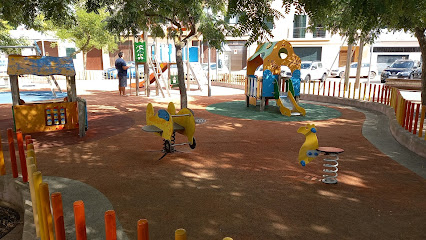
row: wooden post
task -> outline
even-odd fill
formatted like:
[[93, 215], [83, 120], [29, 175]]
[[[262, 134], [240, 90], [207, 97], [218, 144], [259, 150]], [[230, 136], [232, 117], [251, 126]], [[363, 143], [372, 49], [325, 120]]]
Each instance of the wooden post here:
[[18, 76], [16, 75], [11, 75], [9, 76], [10, 80], [10, 84], [12, 97], [12, 102], [13, 106], [19, 105], [20, 95], [19, 91]]
[[36, 233], [37, 237], [40, 237], [40, 227], [38, 218], [37, 199], [34, 184], [34, 173], [37, 172], [36, 167], [34, 163], [34, 159], [30, 156], [27, 160], [28, 165], [27, 165], [29, 177], [29, 185], [30, 193], [32, 204], [33, 215], [34, 223], [36, 229]]
[[40, 171], [38, 171], [33, 173], [33, 177], [34, 191], [36, 199], [37, 210], [38, 218], [38, 222], [39, 226], [40, 234], [41, 239], [44, 240], [45, 232], [44, 233], [45, 228], [44, 227], [43, 216], [41, 200], [40, 195], [40, 185], [42, 182], [42, 175]]
[[143, 40], [145, 43], [146, 49], [147, 47], [147, 52], [146, 61], [144, 64], [144, 80], [146, 95], [148, 98], [150, 95], [150, 88], [149, 71], [148, 60], [149, 62], [150, 49], [148, 52], [149, 47], [148, 42], [148, 34], [147, 32], [143, 32]]
[[75, 80], [75, 76], [66, 76], [67, 91], [68, 101], [71, 102], [75, 102], [77, 97], [76, 86]]
[[80, 137], [84, 137], [85, 136], [86, 128], [87, 117], [86, 102], [85, 100], [81, 98], [77, 98], [78, 119], [79, 125], [79, 135]]
[[76, 236], [76, 240], [86, 240], [87, 238], [86, 226], [85, 217], [85, 212], [84, 205], [83, 201], [79, 200], [80, 201], [75, 201], [73, 205], [74, 211], [75, 224]]
[[17, 135], [18, 150], [20, 159], [21, 170], [23, 181], [24, 183], [28, 182], [28, 177], [27, 166], [25, 156], [25, 152], [23, 142], [23, 136], [21, 131], [17, 131], [16, 135]]
[[139, 219], [137, 223], [137, 239], [140, 240], [149, 240], [149, 234], [148, 225], [148, 221], [145, 219]]
[[105, 226], [106, 236], [106, 240], [117, 240], [116, 225], [116, 218], [115, 211], [111, 210], [109, 210], [105, 212]]
[[[420, 118], [420, 120], [419, 135], [417, 136], [422, 137], [423, 131], [424, 122], [426, 113], [426, 105], [422, 105], [422, 108]], [[425, 135], [426, 137], [426, 134]]]
[[18, 176], [18, 171], [16, 159], [15, 147], [14, 143], [13, 132], [11, 128], [8, 128], [7, 131], [8, 137], [9, 151], [11, 163], [13, 178], [17, 178]]
[[53, 214], [55, 229], [56, 240], [66, 240], [64, 223], [63, 208], [61, 193], [57, 192], [56, 192], [51, 195], [51, 199]]
[[48, 183], [44, 182], [42, 182], [39, 187], [40, 189], [40, 197], [42, 209], [42, 213], [44, 226], [44, 234], [47, 240], [54, 240], [53, 226], [53, 222], [50, 205], [50, 201]]
[[0, 137], [0, 176], [5, 175], [6, 175], [5, 163], [4, 158], [3, 149], [1, 143], [1, 134]]
[[175, 232], [175, 240], [187, 240], [187, 234], [185, 229], [177, 229]]
[[415, 119], [414, 123], [413, 134], [416, 135], [417, 131], [418, 120], [420, 112], [420, 107], [422, 106], [418, 103], [417, 105], [416, 103], [416, 108]]

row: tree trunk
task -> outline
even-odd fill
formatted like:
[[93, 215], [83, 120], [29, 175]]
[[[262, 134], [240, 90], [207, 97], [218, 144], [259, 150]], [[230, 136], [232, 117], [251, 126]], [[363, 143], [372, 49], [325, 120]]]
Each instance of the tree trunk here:
[[355, 84], [354, 89], [358, 89], [359, 88], [360, 80], [360, 73], [362, 65], [362, 56], [364, 44], [364, 39], [361, 38], [360, 41], [359, 52], [358, 57], [357, 68]]
[[187, 94], [186, 90], [184, 74], [183, 61], [182, 54], [183, 42], [176, 39], [174, 40], [176, 52], [176, 61], [178, 73], [178, 84], [180, 92], [181, 105], [181, 109], [186, 108], [187, 108]]
[[345, 77], [344, 81], [345, 83], [345, 87], [344, 91], [346, 91], [349, 86], [349, 81], [350, 71], [350, 67], [352, 59], [352, 48], [353, 44], [348, 44], [347, 53], [347, 59], [345, 71]]
[[422, 63], [422, 73], [421, 78], [422, 82], [421, 93], [421, 99], [422, 105], [426, 105], [426, 35], [425, 37], [426, 28], [415, 27], [415, 36], [417, 37], [420, 47], [421, 51]]
[[87, 59], [87, 52], [85, 51], [81, 52], [83, 53], [83, 72], [84, 80], [87, 80], [86, 71], [87, 67], [86, 69]]

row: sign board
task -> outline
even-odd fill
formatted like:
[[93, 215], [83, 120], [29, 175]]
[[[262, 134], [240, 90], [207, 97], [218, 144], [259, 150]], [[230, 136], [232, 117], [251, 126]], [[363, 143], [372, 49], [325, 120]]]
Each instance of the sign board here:
[[147, 55], [146, 42], [136, 42], [134, 43], [135, 53], [135, 62], [138, 63], [145, 63], [146, 61]]
[[238, 50], [234, 50], [233, 52], [234, 54], [238, 54]]

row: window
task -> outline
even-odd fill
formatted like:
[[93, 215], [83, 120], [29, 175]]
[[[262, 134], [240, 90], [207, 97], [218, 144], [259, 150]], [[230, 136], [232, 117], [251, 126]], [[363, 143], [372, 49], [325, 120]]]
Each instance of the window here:
[[321, 47], [293, 47], [295, 54], [299, 56], [300, 57], [302, 61], [321, 61], [322, 49]]
[[75, 48], [66, 48], [66, 56], [68, 57], [72, 57], [72, 59], [76, 59], [76, 55], [73, 55], [74, 51], [75, 53]]
[[316, 27], [314, 31], [313, 32], [313, 37], [316, 38], [325, 38], [326, 34], [326, 32], [323, 27], [319, 26], [321, 27]]
[[305, 38], [306, 30], [306, 15], [294, 15], [294, 19], [293, 34], [293, 38]]

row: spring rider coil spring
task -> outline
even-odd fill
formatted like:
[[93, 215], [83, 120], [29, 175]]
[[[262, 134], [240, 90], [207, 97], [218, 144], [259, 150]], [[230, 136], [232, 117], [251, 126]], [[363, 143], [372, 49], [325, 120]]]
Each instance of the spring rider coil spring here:
[[331, 147], [319, 147], [317, 150], [320, 152], [324, 153], [325, 157], [323, 160], [326, 162], [322, 165], [326, 168], [322, 169], [325, 174], [323, 176], [322, 182], [328, 184], [335, 184], [337, 183], [338, 169], [338, 162], [339, 158], [338, 154], [339, 154], [345, 151], [344, 150], [339, 148]]

